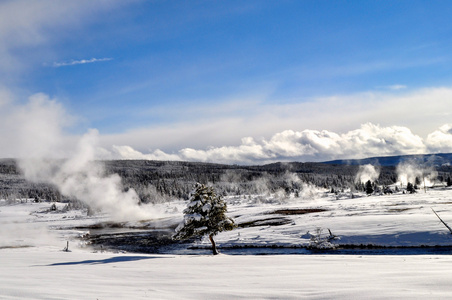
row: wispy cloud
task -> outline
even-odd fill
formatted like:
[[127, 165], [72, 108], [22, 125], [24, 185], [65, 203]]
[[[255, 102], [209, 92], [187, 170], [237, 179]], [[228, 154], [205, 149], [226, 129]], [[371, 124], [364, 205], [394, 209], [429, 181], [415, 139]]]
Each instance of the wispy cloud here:
[[92, 59], [73, 60], [72, 60], [68, 62], [55, 62], [53, 63], [53, 67], [60, 67], [78, 65], [83, 64], [87, 64], [101, 62], [110, 61], [114, 59], [112, 58], [90, 58]]
[[[9, 78], [25, 70], [30, 66], [34, 64], [38, 64], [44, 61], [55, 61], [51, 58], [55, 52], [50, 47], [68, 34], [64, 31], [70, 28], [83, 28], [83, 24], [88, 24], [102, 13], [116, 8], [121, 5], [121, 1], [95, 1], [85, 0], [64, 2], [48, 0], [37, 1], [25, 0], [18, 0], [16, 1], [0, 1], [0, 79]], [[31, 49], [32, 52], [26, 52]]]
[[405, 85], [397, 84], [393, 84], [395, 85], [383, 86], [379, 88], [391, 90], [395, 91], [398, 90], [406, 89], [408, 87]]

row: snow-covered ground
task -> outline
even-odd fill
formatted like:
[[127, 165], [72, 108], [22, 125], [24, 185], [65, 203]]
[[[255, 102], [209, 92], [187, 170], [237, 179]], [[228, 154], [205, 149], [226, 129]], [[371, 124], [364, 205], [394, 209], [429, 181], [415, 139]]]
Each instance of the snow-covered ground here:
[[[26, 203], [0, 206], [0, 299], [238, 299], [242, 298], [273, 299], [325, 298], [338, 299], [388, 298], [425, 299], [449, 298], [452, 292], [449, 278], [452, 261], [450, 255], [399, 255], [395, 256], [333, 255], [270, 255], [260, 256], [238, 255], [150, 255], [93, 251], [76, 237], [86, 234], [86, 230], [75, 230], [70, 228], [87, 226], [109, 220], [108, 216], [87, 217], [84, 212], [75, 210], [63, 212], [64, 204], [58, 204], [56, 213], [49, 211], [50, 203]], [[313, 200], [294, 198], [279, 200], [261, 196], [233, 197], [227, 199], [230, 214], [238, 224], [248, 225], [216, 236], [217, 246], [285, 246], [296, 247], [309, 245], [311, 235], [319, 228], [329, 229], [341, 239], [333, 242], [337, 245], [365, 244], [399, 246], [440, 245], [452, 245], [452, 235], [433, 213], [432, 207], [446, 223], [452, 224], [452, 190], [431, 190], [426, 193], [420, 191], [415, 194], [397, 194], [388, 196], [354, 197], [320, 194]], [[183, 202], [163, 203], [158, 210], [166, 213], [165, 222], [176, 223], [182, 219]], [[312, 209], [321, 209], [325, 211], [294, 215], [295, 209], [300, 213]], [[293, 214], [273, 214], [277, 210], [287, 210]], [[209, 241], [203, 240], [196, 245], [208, 247]], [[69, 252], [62, 251], [69, 239]]]
[[[439, 214], [444, 221], [452, 223], [452, 190], [448, 189], [439, 190], [421, 191], [414, 194], [398, 194], [378, 196], [355, 196], [351, 199], [349, 193], [338, 197], [333, 194], [319, 194], [315, 200], [305, 200], [297, 198], [291, 198], [279, 201], [270, 201], [265, 204], [258, 204], [254, 198], [243, 201], [234, 201], [230, 199], [229, 211], [238, 224], [257, 221], [262, 223], [281, 220], [288, 224], [277, 226], [256, 226], [245, 228], [240, 228], [230, 232], [220, 233], [216, 238], [221, 245], [226, 246], [249, 245], [304, 246], [309, 245], [311, 234], [315, 234], [318, 228], [322, 228], [325, 235], [329, 230], [341, 238], [334, 243], [338, 245], [367, 245], [390, 246], [423, 246], [452, 245], [452, 235], [433, 213], [432, 208]], [[321, 209], [326, 211], [301, 214], [295, 214], [297, 210], [309, 210]], [[294, 213], [289, 215], [274, 214], [275, 211], [284, 209]], [[208, 240], [202, 242], [208, 245]]]
[[43, 247], [39, 248], [1, 250], [0, 255], [1, 268], [0, 298], [5, 299], [245, 299], [388, 299], [447, 299], [451, 296], [450, 277], [452, 256], [308, 256], [296, 255], [262, 256], [230, 256], [226, 255], [210, 256], [137, 255], [133, 254], [91, 253], [86, 251], [61, 252], [54, 248]]

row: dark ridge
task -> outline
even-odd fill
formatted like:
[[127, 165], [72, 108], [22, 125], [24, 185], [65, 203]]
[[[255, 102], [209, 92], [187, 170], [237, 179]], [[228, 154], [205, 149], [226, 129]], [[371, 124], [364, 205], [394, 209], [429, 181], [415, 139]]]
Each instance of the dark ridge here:
[[436, 154], [410, 155], [389, 156], [385, 157], [374, 157], [362, 159], [352, 159], [336, 160], [324, 162], [324, 164], [335, 165], [360, 165], [369, 164], [381, 166], [396, 166], [400, 163], [405, 162], [411, 162], [419, 164], [426, 164], [432, 166], [447, 166], [452, 165], [452, 153], [440, 153]]

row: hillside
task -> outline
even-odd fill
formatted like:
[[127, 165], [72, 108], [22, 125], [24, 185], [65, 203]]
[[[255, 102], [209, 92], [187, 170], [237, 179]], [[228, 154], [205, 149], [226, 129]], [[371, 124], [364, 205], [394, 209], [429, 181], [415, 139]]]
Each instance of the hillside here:
[[430, 166], [434, 166], [438, 167], [443, 166], [448, 166], [452, 165], [452, 153], [439, 153], [437, 154], [411, 155], [388, 156], [384, 157], [374, 157], [362, 159], [354, 159], [336, 160], [324, 162], [324, 164], [349, 165], [362, 165], [369, 164], [381, 166], [396, 166], [401, 163], [406, 162], [414, 163], [419, 164], [426, 164]]

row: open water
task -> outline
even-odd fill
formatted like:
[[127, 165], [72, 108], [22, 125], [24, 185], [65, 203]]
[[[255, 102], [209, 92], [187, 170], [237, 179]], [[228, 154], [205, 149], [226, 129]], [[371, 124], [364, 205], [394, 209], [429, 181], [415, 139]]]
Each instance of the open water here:
[[[104, 249], [131, 252], [139, 253], [160, 254], [197, 255], [207, 255], [212, 253], [211, 249], [194, 247], [192, 241], [186, 242], [174, 241], [171, 237], [174, 231], [169, 229], [148, 230], [110, 229], [97, 229], [91, 230], [87, 240], [95, 249]], [[219, 251], [224, 254], [231, 255], [452, 255], [452, 246], [428, 247], [378, 247], [340, 246], [335, 249], [308, 249], [304, 247], [239, 247], [223, 248], [219, 247]]]

